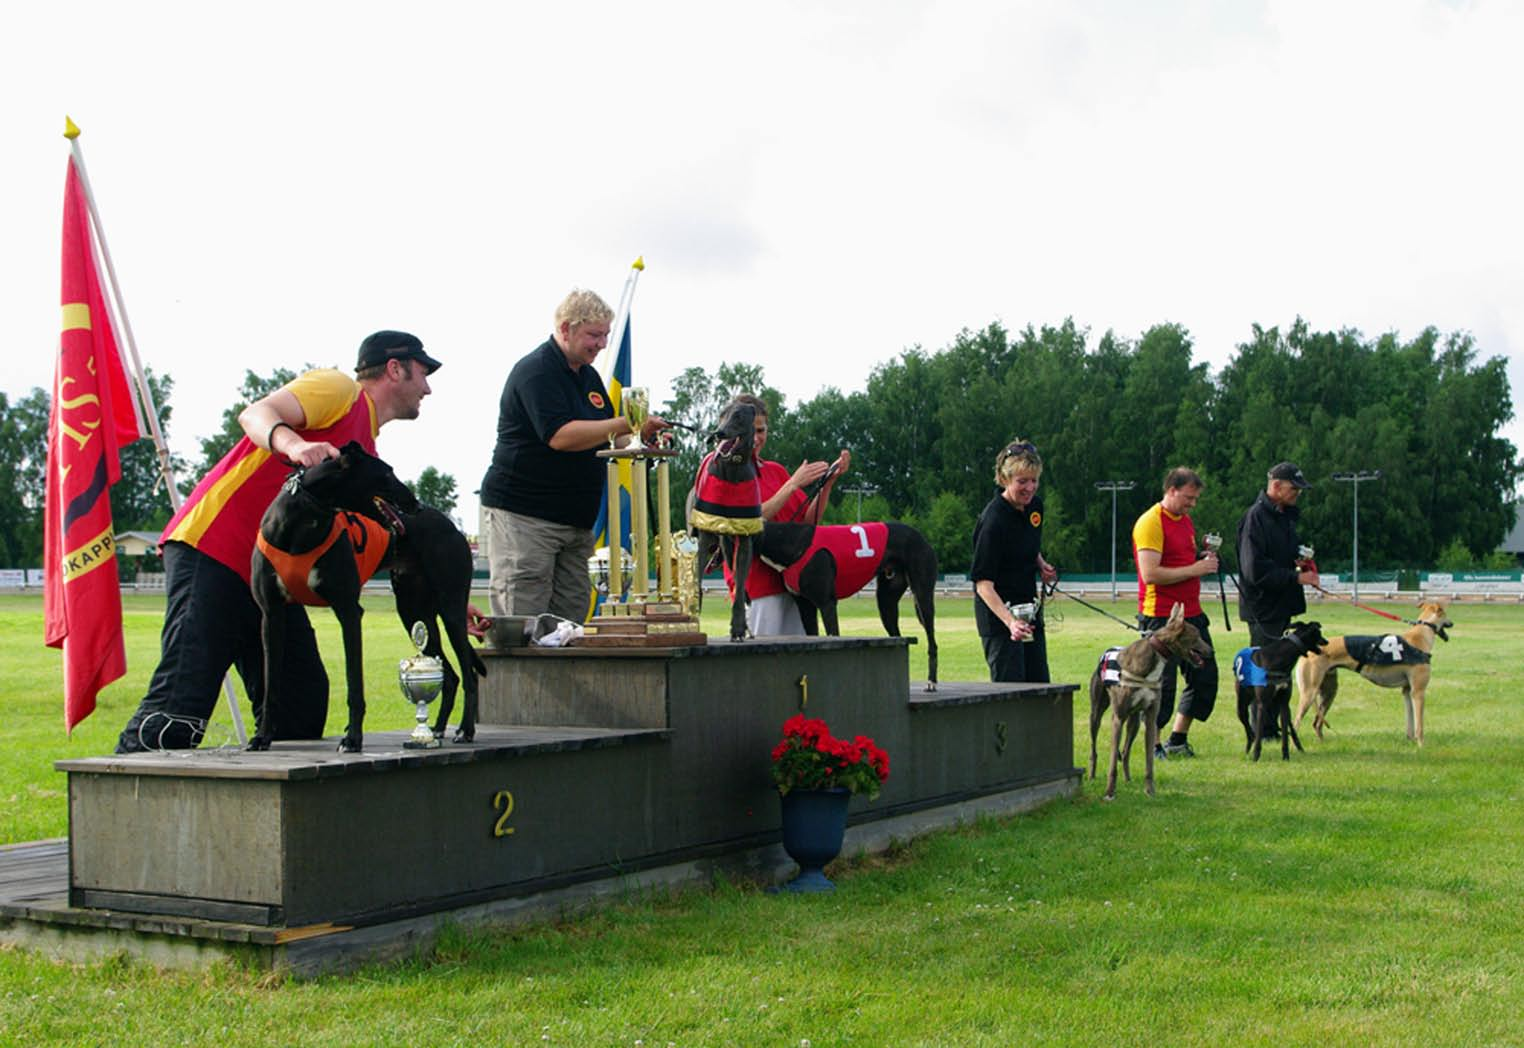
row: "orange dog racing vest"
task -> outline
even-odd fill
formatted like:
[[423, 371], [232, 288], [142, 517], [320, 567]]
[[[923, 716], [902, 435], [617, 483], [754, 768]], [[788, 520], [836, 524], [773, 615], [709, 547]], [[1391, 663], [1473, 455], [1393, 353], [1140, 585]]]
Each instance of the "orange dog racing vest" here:
[[378, 569], [389, 548], [390, 534], [381, 524], [362, 515], [345, 512], [335, 514], [332, 527], [327, 537], [313, 549], [299, 553], [284, 551], [267, 542], [262, 531], [257, 535], [256, 546], [275, 569], [287, 593], [290, 602], [306, 606], [328, 606], [328, 602], [314, 591], [309, 583], [317, 561], [345, 534], [349, 537], [361, 585], [370, 579]]

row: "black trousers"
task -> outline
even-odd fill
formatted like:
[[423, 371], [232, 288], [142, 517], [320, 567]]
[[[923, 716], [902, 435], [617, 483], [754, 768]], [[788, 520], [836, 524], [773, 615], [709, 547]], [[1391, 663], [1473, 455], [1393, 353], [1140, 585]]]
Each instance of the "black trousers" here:
[[[119, 736], [116, 753], [195, 747], [200, 742], [220, 695], [222, 680], [229, 668], [236, 668], [252, 701], [256, 724], [261, 713], [264, 694], [264, 666], [259, 611], [242, 576], [187, 544], [171, 542], [164, 545], [167, 603], [161, 638], [161, 659], [145, 696]], [[275, 711], [276, 739], [320, 739], [327, 718], [328, 680], [305, 608], [290, 604], [283, 610], [286, 635], [280, 705]]]
[[1012, 641], [1008, 634], [983, 637], [981, 639], [992, 682], [1050, 682], [1044, 624], [1039, 620], [1034, 626], [1034, 635], [1030, 641]]
[[[1161, 731], [1167, 729], [1176, 711], [1177, 676], [1184, 675], [1186, 686], [1180, 697], [1179, 711], [1194, 721], [1206, 721], [1214, 710], [1219, 681], [1219, 675], [1214, 652], [1203, 661], [1202, 666], [1181, 665], [1175, 660], [1169, 660], [1161, 680], [1160, 691], [1161, 698], [1157, 723]], [[1212, 646], [1208, 617], [1203, 613], [1196, 616], [1187, 617], [1186, 621], [1197, 628], [1207, 645]], [[1151, 631], [1160, 628], [1168, 621], [1167, 617], [1139, 616], [1142, 630]]]

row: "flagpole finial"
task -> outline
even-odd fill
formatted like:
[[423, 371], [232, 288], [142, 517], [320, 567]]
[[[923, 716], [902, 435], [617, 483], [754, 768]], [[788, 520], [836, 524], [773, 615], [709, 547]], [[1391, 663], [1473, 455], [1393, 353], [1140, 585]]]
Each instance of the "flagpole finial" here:
[[632, 268], [639, 271], [643, 271], [645, 267], [643, 256], [638, 256], [636, 260], [632, 264]]
[[66, 128], [64, 133], [64, 137], [72, 141], [80, 135], [80, 128], [74, 123], [70, 117], [66, 115]]

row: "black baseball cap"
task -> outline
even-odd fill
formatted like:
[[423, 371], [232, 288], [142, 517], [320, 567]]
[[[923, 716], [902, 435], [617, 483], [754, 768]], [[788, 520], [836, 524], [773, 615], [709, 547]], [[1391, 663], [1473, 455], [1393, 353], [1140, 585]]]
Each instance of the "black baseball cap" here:
[[382, 364], [391, 359], [414, 359], [423, 364], [426, 374], [433, 374], [442, 364], [424, 352], [422, 342], [414, 335], [402, 331], [384, 330], [373, 333], [361, 342], [358, 354], [356, 371]]
[[1313, 487], [1306, 479], [1301, 469], [1291, 462], [1283, 462], [1274, 466], [1269, 472], [1269, 479], [1286, 481], [1291, 483], [1296, 489], [1308, 489]]

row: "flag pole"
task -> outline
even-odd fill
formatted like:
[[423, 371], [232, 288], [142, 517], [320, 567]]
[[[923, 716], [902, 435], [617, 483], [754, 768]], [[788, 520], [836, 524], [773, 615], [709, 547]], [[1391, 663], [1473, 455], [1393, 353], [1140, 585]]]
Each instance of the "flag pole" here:
[[172, 510], [179, 511], [182, 499], [175, 480], [167, 445], [162, 434], [153, 397], [145, 377], [102, 223], [98, 211], [95, 197], [79, 142], [80, 129], [67, 115], [64, 136], [69, 140], [72, 155], [85, 197], [95, 238], [104, 266], [111, 294], [110, 302], [119, 322], [132, 363], [133, 373], [140, 399], [134, 406], [140, 417], [145, 414], [159, 461], [161, 475], [166, 484]]
[[[638, 256], [631, 265], [630, 271], [622, 291], [611, 330], [608, 345], [615, 348], [610, 355], [610, 375], [617, 357], [617, 352], [628, 324], [635, 288], [639, 278], [645, 267], [643, 256]], [[612, 403], [612, 408], [617, 416], [621, 408], [619, 403]]]
[[[110, 304], [118, 319], [131, 360], [134, 379], [138, 388], [140, 403], [134, 402], [134, 410], [141, 416], [145, 414], [158, 457], [161, 477], [165, 483], [172, 511], [179, 511], [182, 499], [174, 474], [171, 457], [158, 420], [156, 405], [143, 370], [121, 292], [79, 141], [80, 129], [67, 115], [64, 135], [70, 142], [71, 153], [84, 195], [96, 244], [103, 262], [110, 291]], [[229, 674], [224, 674], [223, 688], [227, 704], [240, 745], [247, 745], [248, 737]]]

